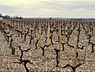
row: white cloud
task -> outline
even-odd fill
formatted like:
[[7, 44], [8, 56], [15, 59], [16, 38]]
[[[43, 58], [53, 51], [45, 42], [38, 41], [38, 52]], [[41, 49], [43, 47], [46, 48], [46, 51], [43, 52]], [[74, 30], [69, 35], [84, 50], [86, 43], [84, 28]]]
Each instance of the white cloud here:
[[50, 17], [48, 16], [53, 17], [95, 17], [95, 1], [93, 0], [51, 0], [53, 1], [49, 0], [0, 0], [0, 10], [2, 14], [8, 14], [13, 16], [17, 15], [22, 16], [26, 17], [24, 16], [31, 17], [29, 16], [36, 17]]

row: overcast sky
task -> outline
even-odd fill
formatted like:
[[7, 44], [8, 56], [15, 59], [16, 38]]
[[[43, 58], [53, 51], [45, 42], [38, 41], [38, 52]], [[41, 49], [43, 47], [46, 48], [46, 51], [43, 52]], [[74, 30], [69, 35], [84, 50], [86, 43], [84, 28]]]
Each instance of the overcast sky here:
[[66, 18], [70, 17], [77, 18], [77, 17], [79, 18], [83, 17], [81, 18], [94, 18], [95, 16], [95, 0], [0, 0], [0, 14], [1, 12], [4, 16], [5, 15], [7, 14], [11, 16], [15, 16], [30, 17], [66, 17]]

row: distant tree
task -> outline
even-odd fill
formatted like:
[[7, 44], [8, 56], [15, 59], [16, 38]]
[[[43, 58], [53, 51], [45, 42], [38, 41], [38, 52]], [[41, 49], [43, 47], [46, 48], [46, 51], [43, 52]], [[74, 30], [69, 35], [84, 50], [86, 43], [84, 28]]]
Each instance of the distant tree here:
[[21, 17], [18, 16], [12, 17], [8, 15], [3, 16], [0, 12], [0, 17], [4, 18], [5, 19], [13, 19], [11, 18], [16, 19], [23, 19], [23, 17], [19, 16]]
[[3, 16], [4, 19], [10, 19], [10, 16], [8, 15]]
[[19, 17], [19, 19], [23, 19], [23, 17]]
[[53, 18], [48, 18], [51, 20]]
[[15, 19], [18, 19], [20, 17], [16, 16]]
[[2, 14], [0, 12], [0, 17], [2, 17]]
[[15, 16], [17, 17], [13, 17], [16, 19], [24, 19], [21, 17]]

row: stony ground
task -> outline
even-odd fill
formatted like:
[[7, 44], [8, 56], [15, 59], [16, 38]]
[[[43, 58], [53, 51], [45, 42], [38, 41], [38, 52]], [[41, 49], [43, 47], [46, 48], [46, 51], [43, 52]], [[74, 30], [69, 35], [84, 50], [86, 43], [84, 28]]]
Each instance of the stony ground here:
[[[60, 61], [59, 66], [61, 67], [56, 67], [56, 54], [54, 50], [54, 48], [58, 48], [58, 43], [54, 41], [57, 41], [58, 40], [57, 38], [58, 34], [54, 33], [53, 35], [53, 39], [54, 45], [52, 45], [49, 47], [45, 49], [45, 56], [42, 56], [42, 51], [39, 46], [38, 44], [38, 49], [35, 49], [35, 45], [33, 45], [33, 40], [31, 44], [29, 44], [29, 38], [27, 35], [27, 40], [26, 42], [21, 39], [16, 32], [12, 31], [11, 32], [8, 28], [7, 31], [9, 31], [13, 34], [12, 39], [13, 37], [13, 47], [17, 48], [16, 49], [15, 55], [12, 55], [11, 52], [11, 48], [9, 48], [9, 43], [7, 43], [3, 35], [3, 33], [2, 35], [0, 31], [0, 72], [26, 72], [25, 68], [24, 68], [23, 64], [15, 63], [18, 62], [19, 62], [20, 55], [20, 51], [18, 47], [20, 45], [23, 50], [30, 48], [31, 49], [27, 52], [24, 52], [23, 59], [27, 59], [31, 61], [32, 62], [34, 63], [32, 64], [27, 63], [27, 66], [30, 72], [46, 72], [44, 71], [52, 72], [50, 71], [59, 72], [71, 72], [71, 68], [61, 68], [63, 67], [67, 64], [73, 65], [73, 59], [74, 53], [74, 49], [69, 47], [66, 43], [65, 46], [65, 47], [64, 51], [61, 51]], [[79, 54], [78, 58], [77, 59], [77, 64], [82, 63], [82, 65], [76, 69], [76, 72], [95, 72], [95, 52], [93, 53], [91, 53], [91, 46], [92, 45], [88, 44], [88, 40], [86, 35], [85, 34], [84, 30], [81, 27], [80, 42], [79, 46], [82, 47], [80, 46], [85, 46], [83, 50], [79, 49], [77, 49], [77, 50]], [[76, 28], [72, 34], [70, 38], [70, 39], [69, 43], [73, 45], [74, 43], [74, 36], [77, 35], [77, 31], [76, 31], [78, 27], [76, 27]], [[42, 45], [44, 45], [45, 35], [46, 34], [43, 34], [42, 39]], [[66, 42], [66, 37], [64, 36], [62, 36], [62, 42]], [[95, 36], [91, 38], [91, 40], [94, 44], [95, 43]], [[35, 40], [35, 42], [37, 38], [38, 40], [38, 37], [36, 37]], [[95, 48], [94, 49], [95, 51]]]

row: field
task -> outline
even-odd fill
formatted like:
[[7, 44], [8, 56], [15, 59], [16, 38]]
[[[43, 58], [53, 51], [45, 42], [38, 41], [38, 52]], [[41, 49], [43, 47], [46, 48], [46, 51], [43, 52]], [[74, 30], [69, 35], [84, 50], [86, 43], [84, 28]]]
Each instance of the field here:
[[5, 19], [0, 21], [0, 66], [0, 72], [95, 72], [95, 20], [65, 20], [57, 19], [59, 20], [49, 19]]

